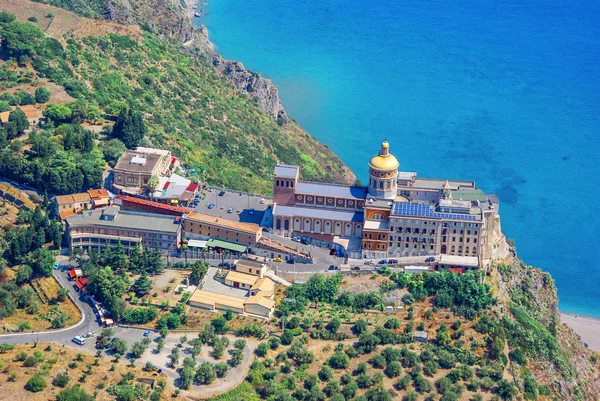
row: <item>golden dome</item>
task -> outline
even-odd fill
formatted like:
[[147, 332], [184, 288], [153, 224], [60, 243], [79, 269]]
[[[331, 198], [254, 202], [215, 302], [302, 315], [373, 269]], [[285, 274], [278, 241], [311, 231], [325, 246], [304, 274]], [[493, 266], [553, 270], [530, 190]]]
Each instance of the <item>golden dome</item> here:
[[385, 171], [397, 169], [399, 167], [399, 163], [397, 159], [389, 151], [389, 143], [385, 140], [381, 145], [381, 149], [378, 155], [375, 156], [370, 159], [369, 164], [373, 169], [380, 170], [385, 170]]

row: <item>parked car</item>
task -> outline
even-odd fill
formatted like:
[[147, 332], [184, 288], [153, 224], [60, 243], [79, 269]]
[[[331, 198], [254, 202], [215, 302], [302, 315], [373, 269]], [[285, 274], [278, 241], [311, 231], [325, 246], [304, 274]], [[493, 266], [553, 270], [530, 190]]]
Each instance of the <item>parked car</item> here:
[[374, 263], [370, 260], [368, 260], [364, 262], [364, 265], [371, 265]]
[[386, 260], [381, 260], [376, 264], [381, 265], [383, 265], [387, 263]]
[[301, 243], [301, 241], [300, 237], [294, 236], [293, 238], [292, 236], [292, 241], [296, 242]]
[[290, 264], [294, 264], [295, 262], [294, 258], [291, 258], [291, 257], [287, 259], [286, 262], [286, 263]]
[[389, 261], [388, 259], [388, 264], [398, 264], [399, 262], [398, 260], [394, 259], [390, 259]]
[[79, 345], [84, 345], [86, 343], [86, 339], [84, 337], [80, 336], [77, 336], [73, 338], [72, 341]]
[[310, 243], [310, 241], [306, 239], [301, 239], [301, 243], [307, 245], [311, 244]]
[[265, 203], [265, 199], [263, 197], [260, 201], [260, 204], [264, 204]]
[[231, 207], [227, 210], [227, 213], [233, 213], [234, 209], [235, 208]]
[[229, 267], [230, 265], [230, 263], [228, 262], [221, 262], [223, 263], [219, 263], [218, 266], [221, 267]]
[[214, 205], [216, 204], [212, 203], [208, 205], [208, 209], [212, 209], [216, 206]]
[[249, 209], [248, 213], [249, 215], [253, 215], [255, 211], [252, 207], [251, 209]]
[[430, 263], [428, 262], [433, 262], [435, 261], [435, 257], [430, 257], [426, 258], [425, 262]]
[[360, 267], [358, 266], [352, 266], [350, 270], [353, 271], [360, 271]]
[[331, 265], [330, 265], [328, 269], [328, 270], [332, 271], [337, 270], [339, 270], [339, 266]]
[[274, 263], [275, 262], [283, 262], [283, 259], [281, 257], [277, 257], [272, 259]]
[[221, 197], [225, 195], [225, 191], [221, 190], [218, 195], [218, 196], [222, 196]]
[[54, 266], [54, 270], [60, 269], [60, 267], [61, 267], [59, 262], [55, 262]]
[[147, 328], [144, 332], [143, 336], [146, 337], [148, 337], [150, 335], [151, 331], [148, 329]]

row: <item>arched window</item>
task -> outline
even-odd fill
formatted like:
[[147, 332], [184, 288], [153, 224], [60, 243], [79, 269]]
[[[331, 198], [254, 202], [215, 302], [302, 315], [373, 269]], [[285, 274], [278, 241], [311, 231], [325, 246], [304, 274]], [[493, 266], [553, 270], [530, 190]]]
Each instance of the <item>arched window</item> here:
[[384, 220], [384, 218], [382, 214], [378, 213], [375, 214], [371, 216], [373, 217], [370, 217], [374, 220]]
[[455, 252], [455, 248], [454, 244], [451, 248], [451, 254], [454, 254]]
[[277, 230], [281, 229], [281, 219], [278, 218], [276, 221], [276, 229], [279, 229]]
[[385, 182], [381, 181], [379, 183], [379, 189], [384, 189], [384, 183]]
[[289, 187], [289, 181], [285, 181], [286, 187], [290, 188]]
[[277, 187], [280, 186], [280, 181], [278, 180], [276, 180], [276, 185]]
[[284, 223], [284, 228], [285, 230], [289, 230], [289, 220], [285, 220]]
[[294, 188], [294, 182], [292, 182], [294, 181], [290, 182], [290, 187], [293, 188]]

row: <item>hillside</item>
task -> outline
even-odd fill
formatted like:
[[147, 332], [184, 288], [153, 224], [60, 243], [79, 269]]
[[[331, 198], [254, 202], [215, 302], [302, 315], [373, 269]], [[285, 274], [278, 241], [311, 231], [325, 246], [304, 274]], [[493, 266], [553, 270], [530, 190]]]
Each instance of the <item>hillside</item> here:
[[[107, 120], [114, 119], [125, 106], [142, 113], [147, 126], [147, 141], [154, 146], [171, 149], [196, 171], [197, 178], [206, 179], [209, 183], [257, 193], [269, 193], [272, 189], [271, 177], [273, 166], [278, 162], [302, 165], [305, 180], [353, 182], [355, 177], [339, 159], [325, 146], [318, 143], [295, 123], [279, 124], [274, 118], [259, 111], [256, 100], [237, 90], [208, 61], [183, 55], [178, 45], [161, 39], [149, 32], [141, 33], [134, 27], [119, 28], [116, 24], [104, 21], [94, 21], [93, 26], [103, 26], [100, 36], [87, 36], [91, 30], [83, 29], [85, 18], [43, 4], [29, 3], [26, 9], [16, 0], [6, 0], [6, 9], [19, 11], [18, 20], [25, 21], [34, 16], [32, 23], [46, 31], [46, 36], [60, 41], [45, 40], [25, 63], [3, 65], [4, 69], [17, 71], [25, 69], [37, 76], [29, 81], [24, 91], [33, 91], [36, 83], [46, 80], [63, 87], [71, 97], [99, 106], [101, 112]], [[64, 31], [54, 29], [47, 20], [60, 19], [66, 27], [70, 20], [74, 28]], [[20, 89], [17, 82], [10, 86], [12, 92]], [[8, 61], [9, 55], [5, 53], [3, 59]]]
[[[282, 334], [258, 346], [257, 357], [244, 385], [218, 398], [224, 400], [252, 399], [279, 400], [384, 400], [401, 399], [405, 401], [508, 400], [597, 400], [600, 395], [598, 355], [586, 349], [571, 329], [559, 322], [556, 291], [550, 275], [525, 265], [517, 258], [508, 258], [499, 263], [483, 285], [478, 274], [437, 273], [411, 276], [393, 273], [383, 266], [381, 274], [368, 277], [314, 276], [304, 285], [293, 285], [279, 301], [278, 310], [285, 328]], [[428, 342], [416, 341], [418, 332], [428, 333]], [[391, 303], [396, 305], [395, 309], [383, 308]]]

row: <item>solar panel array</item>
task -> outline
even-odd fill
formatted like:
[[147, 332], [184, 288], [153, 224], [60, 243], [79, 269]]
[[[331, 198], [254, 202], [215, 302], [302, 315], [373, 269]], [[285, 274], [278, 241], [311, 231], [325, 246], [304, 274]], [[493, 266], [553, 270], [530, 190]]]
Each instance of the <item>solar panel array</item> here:
[[435, 212], [429, 205], [422, 203], [415, 203], [395, 202], [393, 209], [393, 214], [405, 216], [424, 217], [448, 219], [465, 220], [476, 220], [477, 216], [448, 213], [443, 213]]

